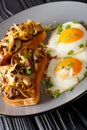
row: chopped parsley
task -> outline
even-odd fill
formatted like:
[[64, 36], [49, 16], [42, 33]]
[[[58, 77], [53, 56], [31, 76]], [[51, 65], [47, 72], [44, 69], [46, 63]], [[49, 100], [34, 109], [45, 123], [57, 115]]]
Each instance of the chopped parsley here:
[[66, 70], [70, 70], [71, 68], [71, 66], [66, 66]]
[[68, 62], [67, 66], [71, 66], [73, 63], [74, 62]]
[[72, 50], [71, 50], [66, 54], [71, 55], [75, 52]]
[[55, 98], [59, 97], [60, 93], [59, 94], [59, 89], [56, 89], [56, 90], [52, 92], [52, 96]]
[[32, 57], [32, 53], [29, 52], [28, 55], [29, 59], [30, 58]]
[[64, 66], [61, 66], [61, 69], [64, 69]]
[[79, 47], [82, 48], [85, 46], [82, 44], [80, 44]]
[[77, 81], [80, 82], [80, 78], [78, 77], [77, 76]]
[[30, 68], [26, 68], [26, 74], [31, 75], [31, 71]]
[[47, 49], [46, 52], [48, 54], [50, 54], [52, 50], [51, 49]]
[[53, 86], [53, 84], [50, 78], [50, 77], [44, 81], [43, 84], [46, 85], [47, 88], [49, 88]]
[[46, 46], [44, 44], [40, 42], [38, 45], [39, 48]]
[[87, 77], [87, 70], [84, 74], [84, 77]]
[[69, 87], [68, 91], [72, 91], [73, 89], [73, 87]]
[[69, 62], [66, 66], [66, 70], [70, 70], [72, 66], [73, 62]]
[[62, 25], [57, 23], [56, 25], [57, 29], [58, 29], [57, 34], [61, 34], [61, 33], [63, 30]]
[[65, 29], [69, 29], [71, 27], [69, 23], [68, 25], [66, 25]]
[[75, 20], [75, 21], [72, 22], [75, 24], [77, 24], [79, 22]]

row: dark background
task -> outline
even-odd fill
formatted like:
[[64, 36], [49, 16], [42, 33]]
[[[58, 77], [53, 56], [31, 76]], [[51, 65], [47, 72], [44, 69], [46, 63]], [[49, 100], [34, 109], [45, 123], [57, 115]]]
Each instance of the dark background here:
[[[16, 117], [12, 117], [0, 116], [0, 130], [87, 130], [87, 98], [87, 94], [82, 95], [84, 96], [78, 97], [80, 98], [76, 100], [71, 103], [68, 104], [63, 106], [63, 107], [47, 113], [45, 113], [38, 115], [34, 116]], [[15, 14], [21, 11], [34, 6], [37, 5], [43, 4], [51, 2], [60, 1], [58, 0], [0, 0], [0, 22], [1, 22]], [[78, 0], [81, 2], [87, 2], [86, 0]]]

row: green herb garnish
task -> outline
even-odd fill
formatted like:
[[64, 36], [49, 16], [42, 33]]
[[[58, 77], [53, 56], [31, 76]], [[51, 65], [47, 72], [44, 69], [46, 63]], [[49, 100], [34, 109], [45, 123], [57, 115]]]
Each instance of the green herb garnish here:
[[87, 70], [84, 74], [84, 77], [87, 77]]
[[61, 69], [64, 69], [64, 66], [61, 66]]
[[57, 23], [56, 25], [57, 29], [58, 29], [57, 34], [60, 34], [63, 30], [62, 25]]
[[66, 66], [66, 70], [70, 70], [71, 68], [71, 66]]
[[69, 23], [68, 25], [66, 25], [65, 29], [69, 29], [71, 27]]
[[53, 86], [53, 84], [50, 78], [50, 77], [44, 81], [43, 84], [46, 85], [47, 88], [49, 88]]
[[40, 42], [38, 45], [39, 48], [46, 46], [44, 44]]
[[75, 21], [72, 22], [75, 24], [77, 24], [79, 22], [75, 20]]
[[73, 89], [73, 87], [69, 87], [68, 91], [72, 91]]
[[50, 54], [52, 50], [51, 49], [47, 49], [46, 52], [48, 54]]
[[75, 52], [72, 50], [71, 50], [66, 54], [71, 55]]
[[69, 62], [66, 66], [66, 70], [70, 70], [70, 69], [72, 66], [73, 62]]
[[80, 82], [80, 78], [78, 77], [77, 76], [77, 81]]
[[60, 93], [59, 94], [59, 89], [56, 89], [52, 94], [53, 97], [55, 98], [59, 97]]
[[32, 53], [29, 52], [28, 55], [29, 59], [30, 58], [32, 57]]
[[68, 62], [67, 66], [72, 66], [73, 62]]
[[80, 44], [79, 47], [82, 48], [85, 46], [82, 44]]
[[31, 71], [30, 68], [26, 68], [26, 74], [31, 75]]

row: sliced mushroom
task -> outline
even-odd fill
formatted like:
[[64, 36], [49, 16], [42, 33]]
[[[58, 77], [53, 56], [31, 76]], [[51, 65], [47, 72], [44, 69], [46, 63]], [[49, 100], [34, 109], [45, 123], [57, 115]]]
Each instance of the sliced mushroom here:
[[34, 60], [38, 61], [38, 63], [41, 59], [42, 58], [44, 57], [44, 53], [43, 50], [36, 49], [34, 52]]
[[27, 86], [29, 87], [31, 84], [31, 82], [29, 76], [23, 76], [23, 83]]
[[11, 98], [14, 98], [15, 96], [19, 96], [20, 94], [20, 92], [18, 90], [11, 87], [10, 88], [10, 92], [9, 95], [10, 93], [9, 98], [13, 99]]
[[15, 45], [15, 49], [14, 47], [13, 53], [15, 53], [22, 47], [22, 43], [20, 39], [15, 39], [14, 43]]
[[7, 47], [9, 47], [8, 50], [10, 53], [12, 49], [13, 49], [14, 45], [14, 40], [13, 35], [8, 35], [9, 46]]
[[26, 98], [33, 97], [35, 96], [35, 89], [33, 89], [34, 85], [31, 86], [33, 87], [28, 88], [23, 90], [22, 88], [18, 88], [18, 89], [22, 95]]
[[13, 55], [11, 59], [11, 65], [13, 66], [20, 63], [20, 56], [19, 58], [17, 54], [15, 55]]
[[18, 88], [18, 89], [22, 95], [26, 98], [29, 98], [30, 96], [20, 88]]
[[43, 31], [43, 27], [39, 24], [37, 24], [33, 29], [33, 35], [39, 34], [38, 33]]

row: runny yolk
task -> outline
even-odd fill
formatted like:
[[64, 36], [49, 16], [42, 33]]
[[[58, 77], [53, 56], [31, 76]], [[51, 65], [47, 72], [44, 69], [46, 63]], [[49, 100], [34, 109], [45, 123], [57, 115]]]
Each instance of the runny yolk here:
[[65, 44], [74, 42], [82, 38], [84, 34], [84, 33], [81, 29], [77, 28], [71, 28], [64, 30], [59, 37], [59, 38], [58, 42], [62, 42], [65, 43]]
[[60, 62], [59, 62], [55, 68], [55, 73], [61, 78], [65, 78], [69, 77], [70, 73], [71, 68], [72, 69], [72, 73], [71, 77], [75, 76], [76, 75], [81, 71], [82, 67], [82, 62], [79, 60], [75, 58], [69, 58], [64, 60]]

